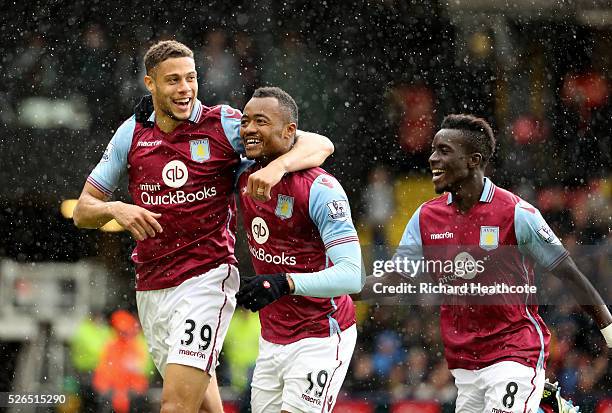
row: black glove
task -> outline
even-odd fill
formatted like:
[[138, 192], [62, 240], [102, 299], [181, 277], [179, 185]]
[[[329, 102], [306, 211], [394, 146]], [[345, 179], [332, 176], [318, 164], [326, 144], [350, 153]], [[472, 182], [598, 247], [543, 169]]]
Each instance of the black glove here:
[[151, 123], [149, 121], [149, 116], [153, 113], [154, 109], [152, 95], [145, 95], [141, 97], [139, 102], [134, 109], [135, 118], [136, 122], [143, 124]]
[[242, 306], [254, 312], [258, 311], [267, 305], [290, 293], [290, 287], [285, 273], [279, 273], [281, 274], [263, 275], [255, 276], [252, 280], [240, 288], [239, 292], [236, 294], [237, 304]]

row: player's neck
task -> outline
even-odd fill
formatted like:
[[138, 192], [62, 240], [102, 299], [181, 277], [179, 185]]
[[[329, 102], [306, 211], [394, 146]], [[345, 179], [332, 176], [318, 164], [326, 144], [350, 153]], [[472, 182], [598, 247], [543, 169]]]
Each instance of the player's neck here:
[[277, 157], [262, 156], [256, 159], [255, 158], [255, 162], [258, 167], [262, 168], [266, 167], [269, 163], [276, 159]]
[[281, 156], [285, 154], [283, 153], [275, 153], [277, 154], [268, 155], [264, 155], [258, 158], [254, 159], [254, 160], [256, 164], [257, 165], [262, 168], [266, 167], [267, 165]]
[[175, 120], [166, 115], [160, 116], [157, 115], [158, 112], [156, 112], [155, 121], [159, 129], [165, 133], [170, 133], [174, 131], [178, 126], [184, 122], [184, 121]]
[[162, 110], [157, 110], [156, 108], [155, 113], [155, 123], [160, 130], [165, 133], [172, 133], [178, 126], [184, 122], [183, 120], [174, 119], [169, 116]]
[[460, 184], [457, 190], [452, 192], [453, 202], [461, 212], [465, 212], [472, 208], [475, 204], [479, 202], [484, 186], [484, 176], [478, 172], [476, 175]]

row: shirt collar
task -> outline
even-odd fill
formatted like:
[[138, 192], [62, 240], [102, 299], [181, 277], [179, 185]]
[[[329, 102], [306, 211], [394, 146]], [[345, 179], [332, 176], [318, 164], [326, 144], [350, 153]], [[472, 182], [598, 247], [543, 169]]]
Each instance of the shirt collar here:
[[[202, 111], [202, 103], [198, 100], [200, 99], [196, 99], [195, 103], [193, 108], [189, 119], [188, 120], [193, 123], [197, 122], [199, 118]], [[154, 123], [155, 121], [155, 111], [153, 111], [148, 119], [148, 122]]]
[[[484, 177], [484, 185], [479, 202], [488, 203], [492, 201], [495, 190], [495, 186], [488, 177]], [[447, 205], [450, 205], [452, 202], [452, 195], [449, 191], [447, 198]]]

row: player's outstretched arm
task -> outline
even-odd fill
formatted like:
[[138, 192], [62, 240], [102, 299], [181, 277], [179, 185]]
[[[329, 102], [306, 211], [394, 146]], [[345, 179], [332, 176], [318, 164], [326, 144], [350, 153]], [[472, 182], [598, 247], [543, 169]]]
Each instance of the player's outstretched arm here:
[[515, 231], [519, 247], [523, 251], [530, 254], [539, 264], [567, 283], [584, 311], [590, 315], [602, 331], [608, 347], [612, 349], [612, 317], [609, 311], [600, 295], [590, 282], [578, 268], [563, 246], [561, 242], [548, 225], [538, 210], [528, 203], [521, 201], [515, 205]]
[[[327, 137], [311, 132], [306, 132], [298, 130], [296, 134], [296, 141], [292, 149], [286, 153], [272, 161], [264, 168], [250, 175], [247, 186], [247, 194], [256, 199], [262, 201], [269, 201], [271, 188], [279, 182], [285, 173], [292, 172], [319, 166], [334, 152], [334, 145]], [[258, 192], [261, 187], [264, 193]]]
[[322, 298], [335, 297], [346, 294], [356, 294], [361, 291], [365, 278], [362, 274], [361, 255], [361, 249], [355, 233], [354, 238], [356, 240], [327, 248], [326, 252], [329, 258], [334, 264], [333, 266], [314, 273], [305, 273], [299, 274], [295, 273], [287, 274], [289, 285], [290, 293], [298, 295]]
[[135, 205], [128, 204], [118, 201], [109, 202], [106, 195], [88, 182], [86, 182], [73, 213], [73, 219], [76, 226], [80, 228], [99, 228], [111, 220], [114, 219], [123, 227], [129, 231], [135, 239], [141, 241], [149, 237], [153, 237], [158, 233], [162, 233], [162, 228], [157, 219], [161, 218], [161, 214], [155, 213]]
[[584, 311], [590, 315], [602, 332], [606, 341], [608, 348], [612, 348], [612, 315], [598, 292], [584, 274], [578, 268], [572, 258], [568, 256], [555, 267], [551, 272], [556, 276], [569, 284], [574, 296]]

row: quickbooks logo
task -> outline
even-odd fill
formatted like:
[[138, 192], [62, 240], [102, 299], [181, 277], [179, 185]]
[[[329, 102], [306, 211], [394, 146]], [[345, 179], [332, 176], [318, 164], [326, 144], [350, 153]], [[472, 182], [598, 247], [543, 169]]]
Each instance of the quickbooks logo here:
[[249, 249], [252, 256], [260, 261], [262, 261], [270, 264], [281, 265], [296, 265], [297, 261], [295, 256], [289, 256], [282, 252], [280, 256], [271, 254], [266, 252], [263, 248], [256, 248], [250, 245], [249, 244]]
[[261, 217], [256, 217], [252, 220], [251, 227], [251, 231], [253, 236], [255, 240], [258, 244], [264, 244], [268, 240], [270, 232], [266, 223]]
[[178, 188], [182, 186], [187, 182], [188, 176], [188, 170], [186, 166], [182, 161], [178, 160], [173, 160], [164, 166], [162, 173], [162, 178], [165, 184], [170, 187], [174, 188]]
[[144, 205], [174, 205], [194, 202], [203, 200], [217, 195], [216, 188], [214, 187], [206, 188], [208, 187], [203, 187], [202, 189], [195, 192], [187, 192], [180, 190], [162, 195], [157, 195], [146, 192], [141, 192], [141, 200]]

